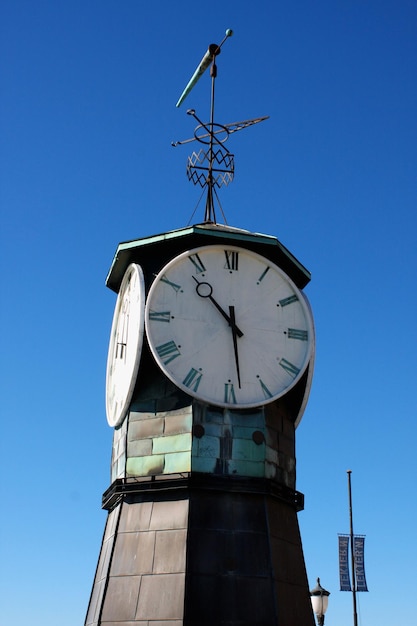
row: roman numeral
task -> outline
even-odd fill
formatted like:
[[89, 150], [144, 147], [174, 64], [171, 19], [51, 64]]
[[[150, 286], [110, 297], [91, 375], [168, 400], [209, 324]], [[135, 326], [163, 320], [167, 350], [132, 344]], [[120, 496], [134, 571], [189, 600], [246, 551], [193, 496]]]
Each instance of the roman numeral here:
[[129, 316], [130, 303], [126, 296], [122, 304], [122, 308], [116, 333], [116, 343], [115, 358], [124, 359], [126, 350], [128, 336]]
[[174, 292], [178, 292], [181, 290], [181, 286], [167, 279], [166, 275], [162, 275], [164, 276], [161, 276], [160, 281], [169, 285], [176, 291]]
[[290, 362], [284, 358], [283, 358], [279, 361], [279, 365], [289, 374], [294, 378], [297, 376], [300, 371], [297, 367]]
[[156, 350], [159, 356], [162, 360], [165, 365], [166, 365], [176, 358], [181, 354], [179, 350], [174, 341], [170, 341], [161, 345], [156, 347]]
[[226, 262], [224, 266], [225, 269], [237, 271], [238, 269], [238, 261], [239, 253], [240, 252], [236, 251], [225, 250], [224, 253], [225, 251]]
[[189, 259], [195, 267], [197, 273], [201, 273], [205, 271], [206, 271], [206, 269], [200, 258], [198, 254], [193, 254], [188, 257]]
[[295, 302], [298, 301], [298, 296], [294, 294], [292, 295], [287, 297], [281, 300], [279, 300], [279, 304], [283, 307]]
[[270, 391], [266, 386], [262, 380], [258, 377], [259, 378], [259, 382], [261, 386], [261, 388], [264, 394], [265, 398], [270, 398], [272, 397], [272, 393]]
[[266, 275], [269, 270], [270, 270], [270, 266], [268, 266], [263, 272], [260, 276], [257, 281], [257, 284], [260, 284]]
[[183, 381], [183, 383], [187, 388], [192, 389], [195, 393], [197, 390], [202, 378], [202, 374], [201, 371], [199, 371], [193, 368], [192, 367]]
[[170, 311], [155, 311], [151, 310], [149, 313], [149, 320], [169, 323], [170, 321], [171, 316]]
[[118, 342], [117, 341], [115, 353], [115, 358], [125, 359], [124, 358], [127, 344], [126, 343]]
[[308, 337], [308, 331], [299, 329], [288, 328], [287, 337], [292, 339], [296, 339], [304, 341], [307, 341]]
[[234, 404], [237, 402], [233, 384], [231, 383], [225, 383], [224, 396], [224, 401], [225, 403]]

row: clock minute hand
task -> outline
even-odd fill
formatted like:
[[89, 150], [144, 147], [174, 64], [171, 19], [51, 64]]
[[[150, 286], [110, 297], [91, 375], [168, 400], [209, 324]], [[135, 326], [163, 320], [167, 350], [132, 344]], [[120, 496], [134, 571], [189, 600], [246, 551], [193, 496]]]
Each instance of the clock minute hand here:
[[203, 298], [208, 298], [213, 304], [221, 314], [231, 327], [238, 337], [242, 337], [243, 333], [237, 326], [235, 322], [217, 302], [212, 295], [213, 289], [209, 283], [205, 282], [199, 282], [195, 276], [193, 278], [197, 284], [196, 287], [196, 291], [199, 296]]

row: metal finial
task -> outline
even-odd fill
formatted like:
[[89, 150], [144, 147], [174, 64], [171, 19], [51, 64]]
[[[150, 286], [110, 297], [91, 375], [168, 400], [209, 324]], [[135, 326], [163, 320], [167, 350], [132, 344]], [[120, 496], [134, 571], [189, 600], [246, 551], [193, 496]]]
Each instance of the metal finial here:
[[198, 151], [194, 151], [188, 158], [187, 167], [187, 176], [189, 180], [203, 188], [207, 187], [207, 195], [204, 222], [216, 222], [214, 202], [214, 195], [218, 200], [216, 188], [229, 184], [233, 181], [234, 173], [234, 155], [227, 150], [224, 145], [230, 134], [247, 127], [268, 119], [268, 116], [223, 125], [214, 122], [215, 82], [217, 75], [216, 57], [220, 54], [222, 45], [233, 33], [232, 29], [227, 29], [224, 37], [220, 44], [210, 44], [207, 51], [180, 97], [176, 105], [180, 106], [207, 68], [211, 65], [211, 89], [210, 122], [204, 123], [198, 118], [194, 109], [187, 110], [187, 114], [192, 116], [198, 123], [193, 137], [182, 141], [172, 142], [174, 147], [196, 140], [206, 146]]

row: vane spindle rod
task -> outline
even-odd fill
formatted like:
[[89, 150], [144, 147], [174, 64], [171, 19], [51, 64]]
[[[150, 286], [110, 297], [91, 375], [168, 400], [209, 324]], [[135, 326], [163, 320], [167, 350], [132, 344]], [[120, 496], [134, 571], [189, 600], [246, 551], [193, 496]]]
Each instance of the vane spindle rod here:
[[215, 215], [213, 195], [213, 187], [214, 183], [213, 176], [213, 166], [214, 154], [213, 150], [214, 134], [213, 135], [214, 127], [214, 117], [215, 95], [215, 81], [217, 74], [216, 56], [214, 54], [210, 72], [211, 76], [211, 93], [210, 116], [210, 127], [209, 160], [209, 164], [207, 180], [207, 187], [208, 185], [207, 196], [205, 221], [211, 221], [216, 222]]

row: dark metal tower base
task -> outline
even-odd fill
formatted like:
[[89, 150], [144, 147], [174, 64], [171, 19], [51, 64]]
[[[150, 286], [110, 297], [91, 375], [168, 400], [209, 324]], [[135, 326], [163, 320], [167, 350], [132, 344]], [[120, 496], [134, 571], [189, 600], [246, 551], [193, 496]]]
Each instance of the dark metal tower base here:
[[109, 514], [85, 626], [295, 626], [314, 626], [297, 518], [297, 500], [302, 495], [287, 489], [279, 493], [276, 485], [264, 479], [234, 480], [220, 477], [192, 476], [181, 479], [156, 481], [152, 484], [120, 481], [110, 489], [113, 501], [119, 499]]

